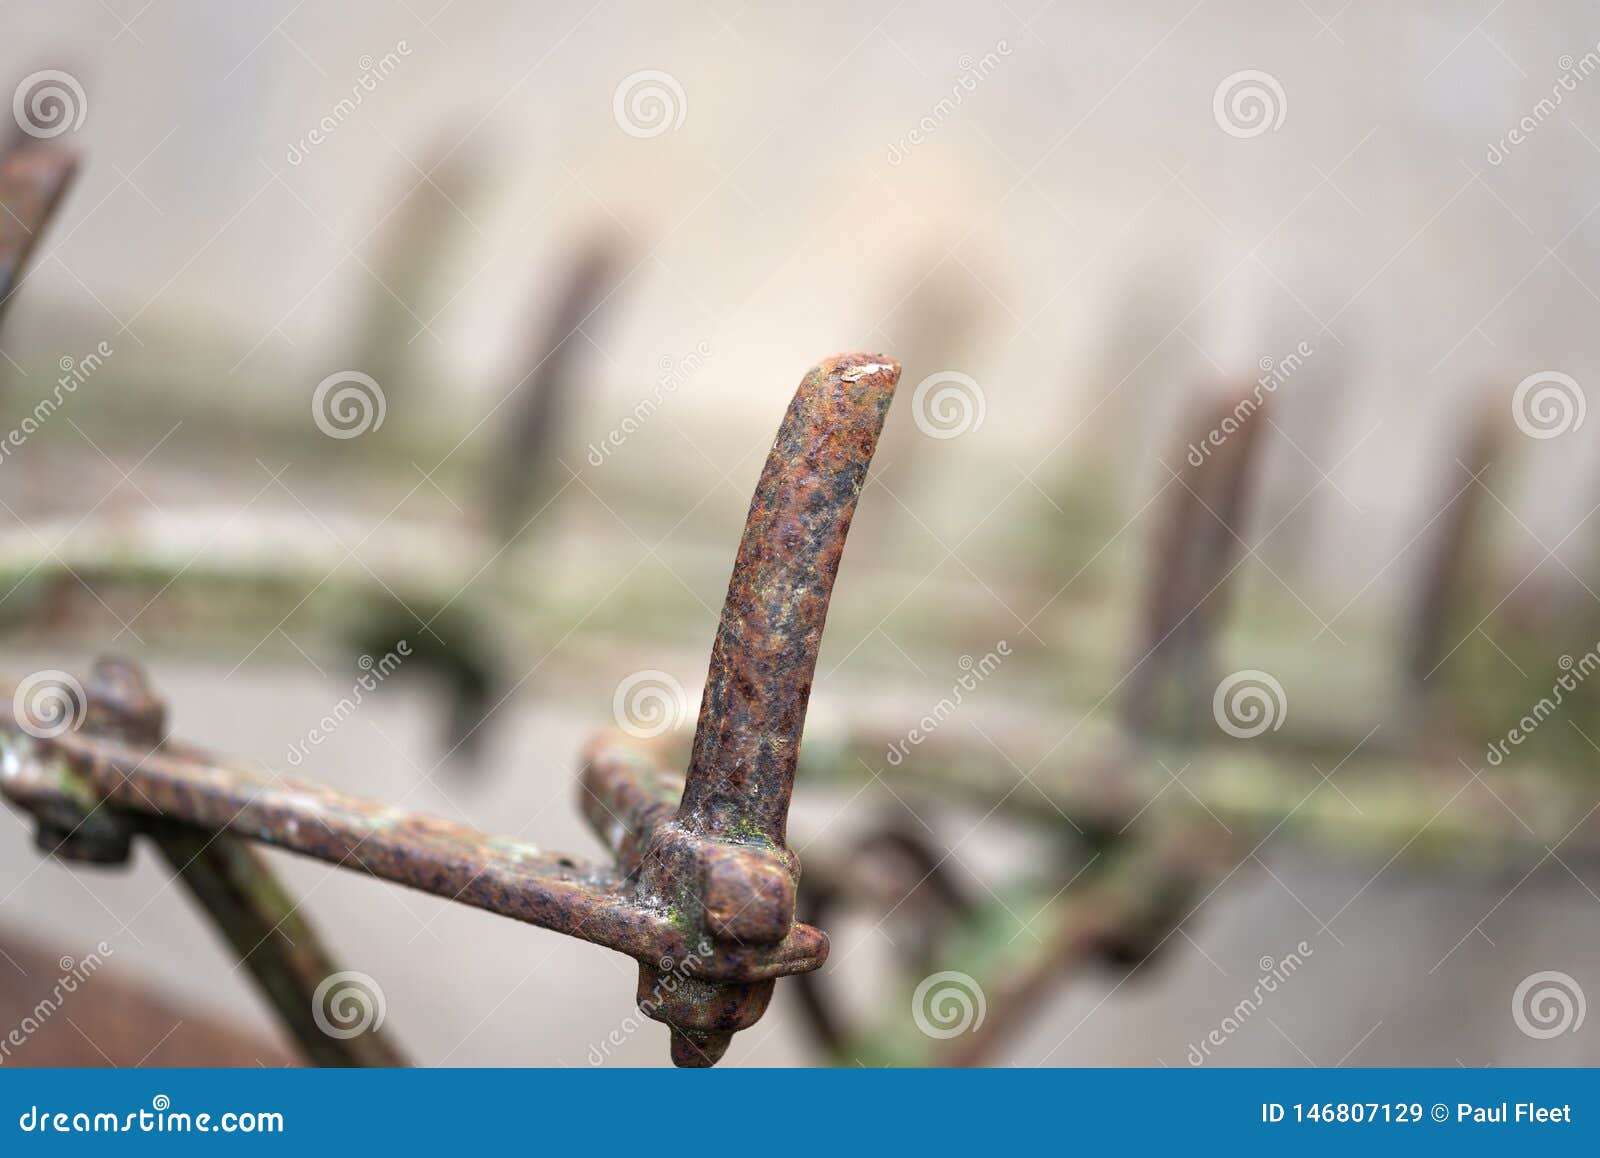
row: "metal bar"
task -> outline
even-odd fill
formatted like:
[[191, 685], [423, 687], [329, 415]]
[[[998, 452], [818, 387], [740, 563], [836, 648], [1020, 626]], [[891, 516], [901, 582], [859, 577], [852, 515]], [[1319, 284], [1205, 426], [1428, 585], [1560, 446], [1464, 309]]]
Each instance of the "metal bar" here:
[[395, 1067], [410, 1063], [375, 1027], [346, 1037], [330, 1035], [318, 1022], [317, 994], [322, 983], [339, 972], [312, 926], [260, 856], [243, 841], [177, 825], [157, 824], [149, 829], [163, 857], [209, 914], [313, 1065], [328, 1067], [370, 1066]]
[[[803, 724], [828, 604], [853, 513], [900, 373], [900, 365], [879, 355], [857, 353], [824, 359], [803, 378], [781, 425], [753, 496], [713, 648], [684, 790], [675, 814], [648, 810], [649, 832], [631, 834], [642, 853], [636, 897], [647, 909], [671, 912], [687, 935], [699, 936], [706, 951], [787, 943], [804, 929], [821, 941], [806, 968], [819, 968], [826, 954], [826, 937], [794, 921], [799, 860], [785, 845], [786, 823]], [[682, 1067], [715, 1065], [736, 1032], [758, 1021], [772, 996], [773, 982], [673, 985], [672, 970], [640, 962], [640, 1009], [669, 1026], [673, 1061]], [[643, 799], [642, 785], [630, 798]]]
[[877, 355], [853, 354], [832, 358], [811, 369], [795, 395], [759, 481], [747, 519], [714, 645], [680, 813], [684, 827], [707, 836], [736, 836], [755, 842], [782, 845], [800, 739], [830, 595], [856, 503], [900, 374], [900, 366]]
[[[798, 929], [779, 944], [757, 947], [728, 946], [708, 954], [691, 954], [692, 941], [663, 914], [644, 910], [620, 886], [623, 878], [609, 866], [586, 863], [509, 838], [489, 836], [462, 825], [336, 792], [318, 784], [228, 767], [196, 749], [173, 742], [156, 751], [77, 732], [40, 740], [0, 732], [0, 748], [31, 744], [62, 757], [92, 800], [113, 805], [119, 812], [185, 824], [208, 833], [224, 833], [326, 861], [528, 923], [566, 933], [653, 962], [666, 955], [687, 961], [684, 971], [700, 977], [771, 978], [819, 964], [826, 940], [813, 930]], [[37, 812], [47, 800], [80, 806], [44, 761], [24, 757], [0, 770], [0, 793]]]

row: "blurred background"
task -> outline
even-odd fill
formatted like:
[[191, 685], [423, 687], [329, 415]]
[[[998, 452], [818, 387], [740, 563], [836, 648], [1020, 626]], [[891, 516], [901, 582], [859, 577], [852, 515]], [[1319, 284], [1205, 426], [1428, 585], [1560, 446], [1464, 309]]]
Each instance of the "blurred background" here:
[[[1587, 5], [1145, 2], [1095, 10], [1059, 3], [600, 4], [12, 2], [0, 62], [18, 133], [73, 149], [82, 165], [0, 329], [0, 429], [57, 403], [0, 458], [0, 628], [6, 676], [85, 667], [108, 650], [140, 659], [168, 701], [175, 733], [236, 758], [592, 858], [602, 855], [574, 804], [582, 741], [620, 726], [682, 758], [749, 495], [786, 404], [807, 366], [844, 349], [883, 352], [905, 369], [840, 572], [816, 680], [789, 834], [833, 956], [812, 984], [784, 980], [767, 1018], [735, 1039], [728, 1064], [1586, 1064], [1600, 1059], [1584, 996], [1600, 984], [1599, 697], [1583, 681], [1600, 662], [1600, 449], [1584, 422], [1600, 296], [1600, 17]], [[666, 1030], [633, 1013], [634, 964], [591, 946], [283, 854], [271, 858], [341, 962], [382, 987], [386, 1031], [421, 1065], [665, 1065]], [[5, 1060], [203, 1061], [224, 1037], [234, 1059], [279, 1064], [290, 1047], [228, 949], [148, 850], [121, 873], [62, 866], [37, 856], [26, 817], [0, 822], [0, 985], [25, 1000], [103, 941], [110, 975], [149, 1000], [150, 1024], [109, 1028], [126, 1009], [73, 1006]], [[320, 723], [401, 639], [415, 654], [332, 730]]]

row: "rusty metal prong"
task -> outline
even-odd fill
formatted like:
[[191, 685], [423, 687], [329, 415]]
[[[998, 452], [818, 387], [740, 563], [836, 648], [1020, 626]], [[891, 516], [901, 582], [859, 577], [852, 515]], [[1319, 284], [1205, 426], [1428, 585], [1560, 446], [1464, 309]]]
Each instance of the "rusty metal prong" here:
[[[858, 353], [827, 358], [806, 374], [789, 407], [752, 498], [715, 641], [684, 790], [674, 817], [656, 816], [638, 867], [637, 902], [670, 913], [686, 937], [701, 936], [704, 954], [719, 946], [742, 953], [804, 937], [817, 950], [805, 966], [819, 968], [826, 956], [826, 937], [794, 921], [799, 861], [784, 843], [798, 750], [829, 600], [852, 517], [900, 374], [900, 364], [879, 355]], [[693, 978], [678, 984], [670, 965], [641, 962], [638, 998], [641, 1011], [670, 1027], [672, 1061], [681, 1067], [715, 1065], [736, 1033], [760, 1019], [774, 991], [771, 978], [723, 982]], [[612, 842], [625, 862], [630, 855], [627, 834]]]
[[0, 161], [0, 318], [3, 318], [29, 256], [69, 185], [77, 166], [76, 155], [58, 146], [38, 141], [28, 141], [9, 150]]
[[901, 369], [898, 363], [876, 354], [854, 353], [828, 358], [809, 371], [795, 394], [759, 480], [746, 521], [715, 640], [679, 814], [680, 823], [694, 833], [776, 846], [783, 845], [799, 745], [829, 600], [853, 514]]
[[[1176, 490], [1147, 564], [1146, 590], [1135, 657], [1137, 664], [1121, 703], [1125, 724], [1141, 731], [1158, 725], [1177, 690], [1189, 689], [1196, 704], [1203, 699], [1199, 691], [1209, 673], [1215, 639], [1226, 609], [1226, 590], [1229, 573], [1243, 548], [1241, 530], [1267, 401], [1252, 387], [1196, 407], [1193, 439], [1180, 448], [1185, 465], [1173, 484]], [[1186, 703], [1182, 708], [1186, 722], [1198, 710]]]

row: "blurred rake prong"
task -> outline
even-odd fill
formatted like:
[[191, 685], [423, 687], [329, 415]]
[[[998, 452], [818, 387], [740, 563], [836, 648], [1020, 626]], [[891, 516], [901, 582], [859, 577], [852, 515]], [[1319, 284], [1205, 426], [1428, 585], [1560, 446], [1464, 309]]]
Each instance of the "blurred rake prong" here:
[[58, 146], [29, 139], [11, 148], [0, 161], [0, 316], [2, 320], [23, 276], [29, 258], [69, 186], [77, 168], [77, 160], [74, 154]]
[[1146, 584], [1135, 668], [1122, 695], [1122, 716], [1128, 727], [1143, 731], [1161, 727], [1174, 696], [1182, 696], [1181, 725], [1186, 728], [1206, 713], [1215, 640], [1225, 614], [1230, 573], [1243, 550], [1242, 527], [1267, 405], [1250, 388], [1196, 408], [1192, 427], [1198, 435], [1179, 449], [1185, 464], [1171, 484], [1175, 489], [1146, 567]]
[[620, 262], [620, 248], [610, 236], [596, 235], [582, 248], [564, 276], [556, 308], [531, 352], [532, 362], [509, 394], [501, 440], [489, 463], [491, 474], [489, 500], [491, 529], [497, 543], [510, 543], [522, 530], [550, 488], [550, 465], [562, 440], [572, 399], [579, 389], [577, 352], [586, 339], [578, 332], [618, 287], [612, 283]]
[[1464, 433], [1463, 456], [1446, 464], [1439, 500], [1444, 504], [1418, 575], [1404, 639], [1404, 667], [1414, 690], [1420, 694], [1454, 645], [1447, 634], [1460, 623], [1471, 592], [1474, 572], [1467, 564], [1480, 543], [1489, 494], [1480, 479], [1504, 447], [1507, 429], [1502, 407], [1486, 402]]

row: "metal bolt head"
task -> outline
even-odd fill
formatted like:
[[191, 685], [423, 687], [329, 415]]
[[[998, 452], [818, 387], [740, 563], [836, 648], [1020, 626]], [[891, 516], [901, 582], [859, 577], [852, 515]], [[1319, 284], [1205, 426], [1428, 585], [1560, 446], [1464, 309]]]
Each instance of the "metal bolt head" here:
[[707, 929], [717, 939], [756, 944], [774, 944], [788, 935], [794, 919], [796, 889], [793, 870], [782, 855], [762, 849], [709, 843], [701, 853], [701, 883]]

